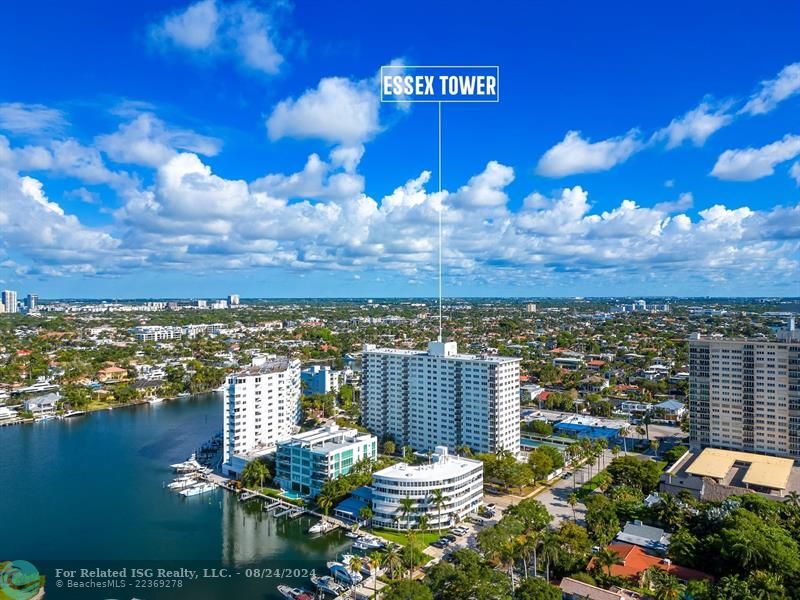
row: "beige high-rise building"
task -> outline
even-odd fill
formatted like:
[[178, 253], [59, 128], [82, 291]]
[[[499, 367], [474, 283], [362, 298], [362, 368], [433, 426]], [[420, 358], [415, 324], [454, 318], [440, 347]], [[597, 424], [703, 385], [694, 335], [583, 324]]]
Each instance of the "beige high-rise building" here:
[[796, 458], [800, 458], [800, 339], [793, 335], [785, 335], [781, 340], [773, 341], [692, 334], [689, 339], [690, 383], [690, 440], [693, 448], [713, 447]]

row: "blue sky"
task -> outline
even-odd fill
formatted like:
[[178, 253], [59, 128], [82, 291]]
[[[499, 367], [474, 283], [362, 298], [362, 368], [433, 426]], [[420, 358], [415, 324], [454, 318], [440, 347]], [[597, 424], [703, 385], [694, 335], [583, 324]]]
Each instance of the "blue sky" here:
[[[433, 295], [436, 290], [436, 222], [444, 206], [446, 295], [800, 295], [800, 197], [800, 48], [798, 3], [671, 3], [660, 7], [589, 3], [455, 2], [358, 3], [201, 0], [196, 2], [99, 3], [14, 3], [3, 8], [0, 30], [0, 275], [3, 286], [52, 297], [294, 296]], [[443, 112], [443, 194], [437, 194], [436, 107], [380, 105], [377, 75], [381, 64], [499, 64], [501, 101], [498, 105], [447, 105]]]

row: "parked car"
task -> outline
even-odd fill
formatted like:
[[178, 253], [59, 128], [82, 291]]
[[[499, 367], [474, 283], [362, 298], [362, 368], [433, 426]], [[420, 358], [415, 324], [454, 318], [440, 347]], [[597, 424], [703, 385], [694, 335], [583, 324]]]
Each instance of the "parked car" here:
[[442, 540], [443, 539], [449, 540], [450, 542], [454, 542], [457, 540], [457, 536], [453, 534], [449, 534], [444, 536], [443, 536]]

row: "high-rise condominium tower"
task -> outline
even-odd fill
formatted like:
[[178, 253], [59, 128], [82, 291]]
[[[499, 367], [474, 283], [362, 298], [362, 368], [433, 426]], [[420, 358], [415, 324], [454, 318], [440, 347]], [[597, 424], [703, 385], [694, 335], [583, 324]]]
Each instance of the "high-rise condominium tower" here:
[[438, 446], [446, 446], [452, 450], [464, 444], [476, 452], [495, 452], [505, 449], [517, 455], [520, 446], [519, 359], [511, 357], [459, 354], [455, 342], [430, 342], [426, 351], [365, 347], [362, 357], [362, 406], [364, 423], [378, 438], [391, 438], [399, 445], [409, 445], [417, 451], [432, 451]]
[[223, 471], [230, 474], [239, 474], [249, 455], [266, 452], [273, 449], [277, 442], [290, 438], [296, 431], [296, 426], [301, 418], [300, 393], [300, 361], [282, 357], [259, 357], [254, 359], [252, 365], [234, 374], [228, 376], [225, 385], [225, 398], [223, 412]]
[[714, 447], [780, 456], [800, 458], [800, 339], [788, 334], [783, 340], [775, 341], [748, 339], [726, 339], [719, 336], [702, 336], [694, 333], [689, 340], [690, 374], [690, 440], [693, 447]]

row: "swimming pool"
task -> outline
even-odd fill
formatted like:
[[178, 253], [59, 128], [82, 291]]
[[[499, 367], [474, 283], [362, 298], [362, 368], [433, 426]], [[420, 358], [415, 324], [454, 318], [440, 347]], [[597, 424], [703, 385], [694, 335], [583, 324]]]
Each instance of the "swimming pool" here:
[[302, 495], [297, 492], [285, 490], [281, 492], [280, 496], [284, 497], [288, 499], [297, 500], [302, 498]]

